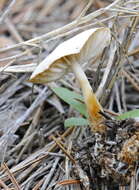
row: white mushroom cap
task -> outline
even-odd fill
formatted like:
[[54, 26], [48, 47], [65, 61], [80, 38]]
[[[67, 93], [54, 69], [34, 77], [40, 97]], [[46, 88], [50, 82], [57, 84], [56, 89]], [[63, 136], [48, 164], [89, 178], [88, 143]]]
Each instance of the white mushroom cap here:
[[105, 28], [101, 27], [103, 28], [96, 28], [87, 30], [69, 39], [61, 44], [50, 54], [39, 64], [33, 73], [30, 78], [30, 81], [36, 83], [41, 83], [41, 84], [49, 82], [56, 80], [60, 78], [68, 72], [69, 72], [70, 68], [70, 64], [72, 64], [75, 62], [77, 62], [81, 64], [87, 62], [91, 59], [100, 55], [105, 47], [109, 45], [111, 37], [109, 28]]

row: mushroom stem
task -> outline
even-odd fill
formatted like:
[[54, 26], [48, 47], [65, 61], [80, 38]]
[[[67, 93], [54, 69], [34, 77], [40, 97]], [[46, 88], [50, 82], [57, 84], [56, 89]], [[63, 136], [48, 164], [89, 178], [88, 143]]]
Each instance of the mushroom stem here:
[[85, 102], [90, 119], [91, 123], [96, 125], [96, 124], [100, 123], [103, 119], [102, 115], [98, 113], [101, 111], [103, 111], [102, 107], [98, 101], [95, 94], [94, 93], [90, 84], [85, 74], [80, 65], [76, 62], [77, 63], [72, 64], [72, 69], [75, 74], [78, 81], [81, 87]]

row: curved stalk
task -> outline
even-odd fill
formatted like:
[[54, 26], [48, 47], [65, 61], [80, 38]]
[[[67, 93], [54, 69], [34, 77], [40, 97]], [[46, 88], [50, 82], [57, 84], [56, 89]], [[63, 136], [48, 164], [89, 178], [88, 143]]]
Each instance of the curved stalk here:
[[77, 63], [77, 62], [72, 64], [72, 69], [75, 74], [78, 81], [81, 87], [85, 102], [90, 119], [92, 124], [96, 124], [95, 125], [101, 122], [102, 120], [103, 122], [103, 116], [98, 112], [103, 111], [102, 107], [98, 101], [95, 94], [94, 93], [86, 76], [80, 65], [80, 64]]

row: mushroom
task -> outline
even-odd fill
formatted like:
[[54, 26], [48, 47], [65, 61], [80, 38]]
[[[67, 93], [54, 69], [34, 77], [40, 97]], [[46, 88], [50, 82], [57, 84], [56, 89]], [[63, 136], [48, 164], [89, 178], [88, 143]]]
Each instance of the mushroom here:
[[100, 111], [103, 111], [102, 107], [97, 99], [85, 74], [81, 66], [84, 63], [88, 63], [93, 58], [99, 57], [105, 47], [109, 45], [111, 37], [109, 28], [106, 28], [102, 27], [100, 28], [96, 28], [87, 30], [73, 37], [62, 43], [51, 53], [39, 64], [31, 76], [29, 81], [34, 83], [38, 83], [43, 84], [54, 81], [61, 78], [64, 75], [68, 72], [72, 70], [74, 73], [80, 85], [83, 95], [86, 106], [90, 120], [91, 124], [95, 125], [95, 126], [102, 121], [103, 121], [103, 117], [100, 113]]

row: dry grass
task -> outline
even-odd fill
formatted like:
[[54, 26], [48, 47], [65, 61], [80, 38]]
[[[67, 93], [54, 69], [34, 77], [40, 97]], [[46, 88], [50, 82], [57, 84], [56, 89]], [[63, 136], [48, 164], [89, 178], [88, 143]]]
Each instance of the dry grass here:
[[[113, 1], [107, 0], [94, 0], [90, 1], [76, 0], [47, 0], [49, 1], [41, 0], [11, 0], [13, 1], [0, 0], [0, 65], [1, 69], [0, 82], [0, 160], [1, 164], [0, 175], [0, 189], [10, 190], [12, 189], [39, 190], [52, 189], [78, 189], [82, 189], [81, 182], [77, 177], [73, 171], [75, 163], [75, 159], [72, 154], [73, 146], [73, 139], [80, 139], [87, 131], [82, 127], [65, 129], [63, 125], [65, 118], [78, 114], [55, 96], [48, 86], [39, 85], [35, 85], [32, 92], [32, 84], [27, 81], [31, 73], [23, 73], [3, 72], [10, 66], [19, 65], [26, 65], [30, 64], [32, 69], [52, 51], [59, 43], [83, 30], [93, 27], [107, 26], [111, 29], [112, 37], [110, 47], [106, 49], [101, 58], [95, 65], [86, 69], [86, 73], [102, 104], [109, 112], [115, 112], [119, 114], [132, 109], [139, 108], [139, 98], [138, 94], [139, 90], [139, 44], [138, 40], [139, 36], [139, 2], [135, 0], [117, 0]], [[138, 176], [139, 170], [136, 162], [136, 170], [134, 170], [131, 180], [127, 187], [119, 184], [111, 189], [115, 190], [137, 190], [139, 187]], [[73, 75], [69, 75], [62, 80], [54, 84], [79, 91], [78, 86], [74, 81]], [[101, 184], [100, 189], [110, 190], [110, 187], [106, 184]]]

